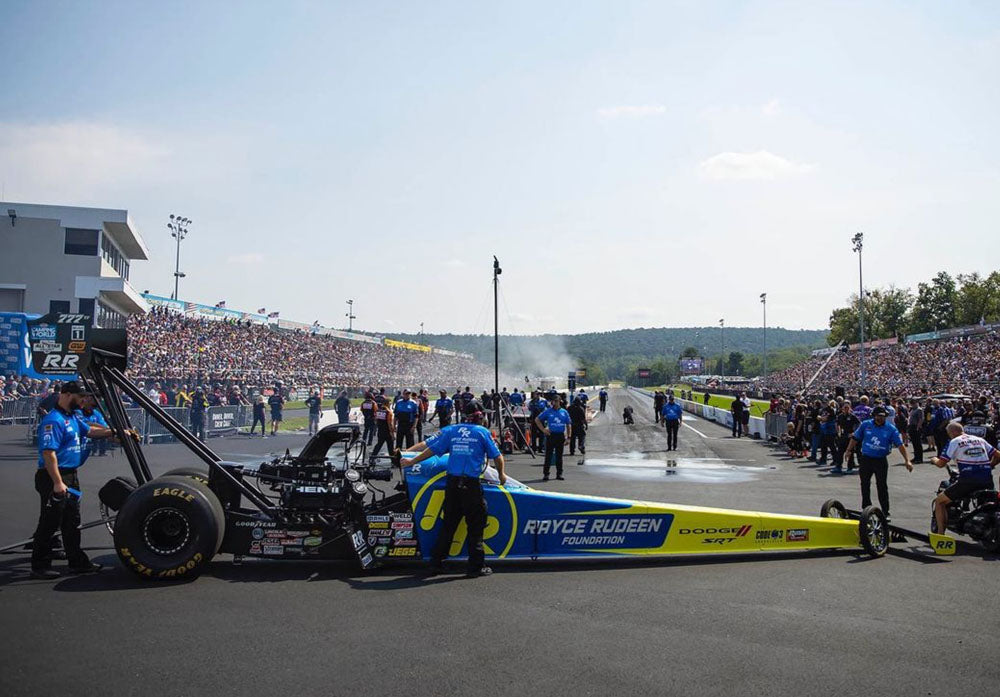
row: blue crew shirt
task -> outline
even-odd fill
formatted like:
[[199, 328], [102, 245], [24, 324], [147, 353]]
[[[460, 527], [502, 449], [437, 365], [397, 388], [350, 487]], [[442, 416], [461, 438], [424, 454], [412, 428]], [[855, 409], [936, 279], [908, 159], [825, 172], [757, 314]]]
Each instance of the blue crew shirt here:
[[509, 400], [511, 405], [515, 407], [519, 407], [523, 405], [524, 401], [524, 397], [522, 393], [518, 392], [513, 392], [510, 396]]
[[899, 431], [893, 424], [887, 421], [880, 427], [876, 425], [873, 418], [862, 422], [853, 434], [854, 439], [861, 443], [861, 454], [870, 457], [887, 457], [894, 447], [901, 446], [903, 442]]
[[453, 412], [453, 400], [446, 398], [441, 398], [436, 400], [435, 405], [435, 411], [438, 413], [449, 415]]
[[571, 422], [571, 418], [566, 410], [561, 408], [557, 409], [547, 407], [537, 418], [553, 433], [565, 433], [567, 427]]
[[444, 427], [433, 440], [427, 439], [426, 444], [438, 457], [448, 452], [447, 473], [452, 476], [480, 477], [486, 468], [486, 458], [496, 458], [500, 456], [500, 452], [489, 431], [484, 427], [472, 424], [460, 424]]
[[673, 403], [668, 402], [662, 408], [661, 413], [664, 418], [669, 421], [680, 420], [683, 410], [681, 406], [675, 402]]
[[411, 417], [416, 415], [418, 411], [418, 404], [411, 399], [401, 399], [394, 405], [394, 414], [398, 415], [403, 414], [409, 414]]
[[589, 399], [588, 395], [585, 392], [581, 390], [577, 395], [576, 398], [582, 400], [585, 404]]
[[[101, 413], [95, 409], [88, 417], [82, 410], [76, 410], [74, 414], [80, 422], [86, 423], [89, 431], [90, 426], [95, 425], [108, 428], [108, 424]], [[81, 436], [81, 449], [80, 466], [84, 465], [91, 453], [93, 445], [93, 440], [85, 436]]]
[[38, 469], [44, 468], [43, 451], [50, 450], [55, 452], [58, 463], [59, 469], [76, 469], [82, 464], [81, 441], [89, 431], [89, 425], [80, 420], [73, 414], [68, 414], [57, 407], [43, 417], [38, 425], [38, 446], [39, 452]]

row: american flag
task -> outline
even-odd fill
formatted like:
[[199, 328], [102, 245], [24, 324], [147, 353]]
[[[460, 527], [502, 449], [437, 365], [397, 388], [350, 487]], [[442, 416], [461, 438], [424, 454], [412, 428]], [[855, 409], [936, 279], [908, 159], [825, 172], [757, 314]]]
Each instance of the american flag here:
[[184, 302], [184, 312], [189, 313], [194, 312], [196, 308], [196, 304], [192, 302]]
[[226, 302], [227, 301], [223, 300], [218, 302], [215, 306], [217, 308], [225, 308], [226, 306]]

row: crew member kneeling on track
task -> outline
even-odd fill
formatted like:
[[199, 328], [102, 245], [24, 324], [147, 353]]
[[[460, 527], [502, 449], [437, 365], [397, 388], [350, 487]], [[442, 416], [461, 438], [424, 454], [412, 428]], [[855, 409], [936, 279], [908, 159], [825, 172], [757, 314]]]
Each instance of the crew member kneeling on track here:
[[488, 430], [480, 425], [484, 415], [481, 405], [473, 401], [466, 409], [466, 423], [444, 427], [433, 439], [428, 439], [427, 448], [410, 461], [402, 463], [404, 467], [414, 465], [436, 455], [448, 454], [446, 489], [443, 506], [444, 516], [442, 527], [431, 554], [431, 572], [438, 573], [442, 568], [443, 561], [447, 556], [460, 521], [464, 516], [467, 526], [468, 561], [467, 576], [472, 577], [492, 574], [492, 570], [485, 563], [483, 540], [487, 519], [487, 509], [480, 478], [485, 470], [487, 457], [494, 459], [501, 485], [505, 484], [504, 459]]
[[37, 527], [32, 541], [31, 578], [57, 578], [60, 574], [51, 568], [52, 538], [60, 530], [71, 574], [99, 571], [102, 565], [93, 563], [81, 549], [80, 516], [80, 486], [77, 471], [81, 463], [81, 438], [103, 438], [113, 436], [111, 429], [83, 420], [80, 410], [87, 394], [75, 381], [63, 384], [55, 408], [42, 418], [38, 426], [39, 459], [34, 485], [40, 497], [41, 508]]

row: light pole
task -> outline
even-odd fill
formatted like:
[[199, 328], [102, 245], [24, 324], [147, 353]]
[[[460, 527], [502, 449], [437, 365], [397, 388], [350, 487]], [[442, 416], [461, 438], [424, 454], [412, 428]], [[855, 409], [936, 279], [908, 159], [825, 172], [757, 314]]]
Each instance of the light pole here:
[[499, 393], [499, 351], [498, 328], [498, 278], [502, 271], [497, 257], [494, 254], [493, 261], [493, 275], [494, 297], [494, 376], [495, 378], [494, 391]]
[[422, 338], [423, 337], [424, 331], [424, 322], [420, 322], [420, 330], [419, 334]]
[[766, 317], [766, 299], [767, 293], [765, 292], [760, 294], [760, 299], [763, 309], [763, 381], [766, 382], [767, 374], [767, 353], [766, 332], [767, 328]]
[[860, 338], [860, 373], [861, 391], [863, 394], [866, 390], [865, 342], [864, 333], [864, 298], [862, 266], [863, 232], [858, 232], [852, 237], [853, 251], [858, 252], [859, 266], [859, 316]]
[[725, 381], [725, 372], [726, 368], [724, 334], [724, 319], [720, 319], [719, 321], [721, 341], [721, 351], [722, 355], [721, 362], [721, 383], [724, 387]]
[[346, 301], [348, 308], [348, 312], [344, 315], [349, 319], [349, 323], [348, 332], [352, 331], [353, 323], [353, 319], [356, 319], [356, 317], [353, 313], [353, 298]]
[[171, 230], [171, 234], [176, 240], [176, 249], [175, 270], [174, 274], [175, 280], [175, 286], [172, 298], [174, 300], [178, 300], [179, 279], [186, 275], [179, 271], [179, 254], [181, 241], [188, 235], [188, 227], [192, 224], [191, 220], [185, 217], [169, 214], [170, 221], [167, 225], [168, 229]]

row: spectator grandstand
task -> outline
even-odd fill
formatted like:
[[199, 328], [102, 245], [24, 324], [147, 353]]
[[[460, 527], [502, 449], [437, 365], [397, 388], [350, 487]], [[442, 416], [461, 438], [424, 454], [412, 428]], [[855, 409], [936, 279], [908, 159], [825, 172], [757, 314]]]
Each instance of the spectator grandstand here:
[[[930, 341], [913, 341], [880, 347], [866, 352], [866, 391], [905, 396], [932, 393], [953, 393], [970, 395], [1000, 392], [1000, 332], [992, 331], [987, 333]], [[838, 387], [850, 393], [859, 394], [861, 385], [859, 356], [857, 351], [842, 350], [835, 353], [808, 389], [811, 394], [832, 393]], [[768, 376], [766, 387], [772, 392], [799, 393], [826, 360], [827, 356], [816, 356], [804, 362]]]
[[216, 320], [192, 317], [162, 308], [155, 308], [148, 315], [130, 317], [127, 327], [129, 338], [129, 375], [136, 380], [194, 385], [211, 383], [236, 384], [253, 388], [271, 387], [279, 381], [284, 385], [322, 385], [358, 389], [369, 386], [450, 387], [469, 384], [488, 385], [493, 383], [493, 369], [468, 357], [370, 343], [314, 334], [308, 331], [280, 329], [272, 325], [235, 320]]

